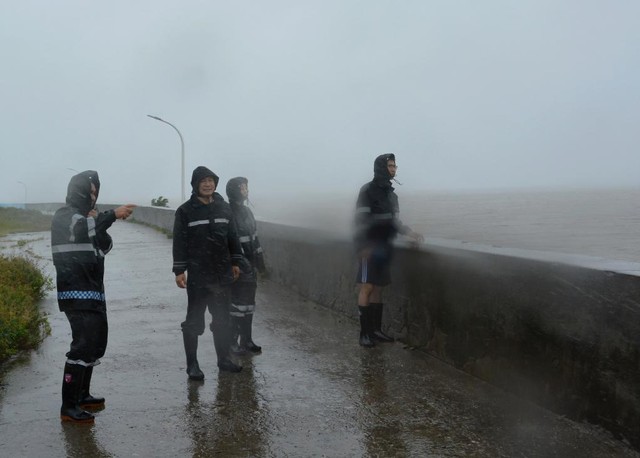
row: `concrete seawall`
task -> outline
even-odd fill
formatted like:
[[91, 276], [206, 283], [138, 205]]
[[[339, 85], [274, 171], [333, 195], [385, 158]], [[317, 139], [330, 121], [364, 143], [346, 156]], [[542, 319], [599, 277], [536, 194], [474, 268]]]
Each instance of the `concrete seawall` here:
[[[566, 255], [475, 246], [448, 241], [431, 241], [418, 250], [399, 245], [391, 270], [395, 282], [385, 292], [384, 327], [405, 342], [484, 380], [574, 419], [600, 424], [640, 449], [640, 264]], [[259, 222], [259, 230], [272, 278], [311, 299], [348, 316], [356, 318], [355, 262], [350, 241], [321, 232], [263, 222]], [[170, 231], [173, 225], [174, 210], [139, 206], [134, 220]], [[50, 211], [60, 204], [30, 204], [29, 208]]]

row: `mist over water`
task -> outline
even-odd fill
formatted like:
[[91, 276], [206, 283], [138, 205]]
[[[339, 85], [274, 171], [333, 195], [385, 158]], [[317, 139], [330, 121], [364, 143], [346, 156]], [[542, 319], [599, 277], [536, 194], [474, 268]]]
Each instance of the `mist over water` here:
[[[404, 193], [401, 186], [396, 186], [400, 202], [400, 216], [403, 222], [428, 238], [440, 238], [501, 247], [537, 250], [593, 256], [607, 259], [640, 262], [640, 188], [612, 189], [530, 190], [483, 192], [422, 192]], [[252, 197], [256, 217], [263, 220], [319, 229], [344, 235], [350, 235], [357, 190], [352, 193], [319, 193], [291, 194], [286, 197], [260, 196]]]

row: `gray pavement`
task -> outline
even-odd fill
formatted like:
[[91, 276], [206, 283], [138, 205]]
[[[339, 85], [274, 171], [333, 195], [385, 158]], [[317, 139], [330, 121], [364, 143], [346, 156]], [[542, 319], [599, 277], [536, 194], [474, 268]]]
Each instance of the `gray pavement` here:
[[[172, 457], [176, 456], [271, 457], [593, 457], [640, 456], [606, 432], [590, 425], [574, 422], [509, 395], [421, 353], [405, 349], [401, 343], [382, 345], [368, 351], [357, 344], [357, 324], [268, 281], [259, 285], [254, 340], [265, 348], [262, 355], [239, 358], [245, 369], [239, 374], [217, 373], [212, 338], [208, 330], [200, 339], [199, 359], [206, 376], [204, 383], [187, 381], [180, 326], [186, 310], [186, 292], [175, 287], [171, 266], [171, 241], [151, 228], [119, 221], [110, 229], [116, 246], [108, 256], [106, 282], [110, 329], [108, 352], [94, 372], [93, 393], [107, 397], [106, 409], [97, 414], [95, 425], [70, 425], [59, 421], [60, 391], [63, 364], [70, 339], [70, 329], [51, 292], [41, 304], [49, 314], [52, 332], [39, 349], [5, 366], [0, 374], [0, 457]], [[25, 234], [1, 239], [2, 252], [27, 249], [42, 258], [41, 264], [53, 277], [48, 234]], [[22, 248], [14, 247], [17, 239], [32, 240]]]

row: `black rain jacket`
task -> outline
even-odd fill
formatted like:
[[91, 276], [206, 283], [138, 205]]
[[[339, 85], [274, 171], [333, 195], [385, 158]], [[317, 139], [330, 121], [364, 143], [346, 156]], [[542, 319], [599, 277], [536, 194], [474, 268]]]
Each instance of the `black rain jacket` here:
[[391, 184], [391, 177], [387, 168], [387, 161], [396, 159], [394, 154], [388, 153], [377, 157], [374, 162], [374, 179], [362, 186], [359, 192], [356, 204], [355, 229], [354, 240], [357, 252], [369, 248], [381, 243], [391, 243], [398, 233], [405, 234], [409, 232], [409, 228], [398, 219], [399, 209], [398, 198]]
[[97, 194], [101, 185], [96, 171], [86, 171], [72, 177], [68, 186], [66, 205], [56, 211], [52, 219], [51, 232], [51, 243], [53, 260], [56, 272], [57, 295], [59, 308], [62, 312], [77, 310], [106, 310], [104, 287], [104, 256], [112, 249], [112, 239], [106, 231], [112, 225], [116, 218], [113, 210], [101, 213], [96, 218], [87, 216], [92, 209], [91, 194], [91, 183], [95, 184]]
[[243, 249], [244, 256], [251, 264], [255, 268], [263, 274], [266, 270], [263, 251], [258, 236], [256, 220], [250, 208], [245, 203], [245, 199], [240, 192], [240, 185], [244, 184], [248, 185], [248, 179], [244, 177], [236, 177], [229, 180], [226, 186], [226, 191], [236, 224], [238, 236]]
[[177, 275], [187, 271], [187, 278], [188, 288], [218, 283], [223, 284], [233, 283], [232, 265], [241, 265], [242, 259], [242, 250], [237, 235], [231, 209], [229, 205], [219, 193], [214, 193], [213, 202], [205, 204], [200, 201], [197, 196], [198, 185], [201, 179], [211, 175], [217, 186], [219, 179], [215, 174], [205, 167], [200, 166], [194, 170], [191, 183], [193, 188], [193, 192], [191, 198], [177, 209], [175, 215], [173, 234], [173, 272]]

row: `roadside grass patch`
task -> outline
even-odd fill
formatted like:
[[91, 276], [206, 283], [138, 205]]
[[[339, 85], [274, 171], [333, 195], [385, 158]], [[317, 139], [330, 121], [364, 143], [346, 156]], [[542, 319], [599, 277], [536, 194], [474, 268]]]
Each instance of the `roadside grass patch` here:
[[15, 256], [11, 257], [0, 255], [0, 363], [22, 350], [36, 348], [43, 339], [50, 334], [50, 327], [45, 315], [39, 310], [39, 302], [49, 290], [53, 289], [52, 280], [44, 275], [39, 267], [31, 260], [23, 257]]
[[52, 216], [44, 214], [35, 210], [29, 210], [7, 207], [0, 207], [0, 236], [6, 235], [10, 233], [23, 232], [32, 232], [49, 231], [50, 229]]

